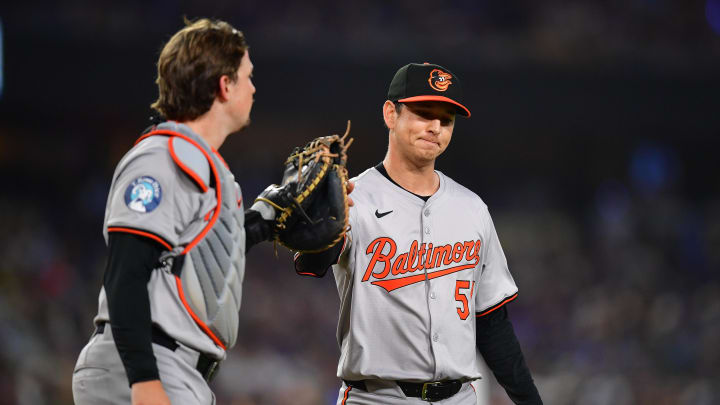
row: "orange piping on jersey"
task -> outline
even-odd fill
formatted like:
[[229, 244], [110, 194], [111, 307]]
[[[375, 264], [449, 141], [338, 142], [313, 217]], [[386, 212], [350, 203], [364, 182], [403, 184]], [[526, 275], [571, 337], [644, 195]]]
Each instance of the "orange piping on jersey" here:
[[[296, 268], [296, 274], [300, 275], [309, 276], [314, 276], [314, 274], [309, 272], [301, 272], [297, 271], [297, 267]], [[296, 252], [293, 257], [294, 262], [296, 267], [297, 265], [296, 263], [298, 259], [300, 256], [300, 252]]]
[[[221, 185], [217, 169], [209, 154], [195, 141], [191, 138], [178, 132], [167, 130], [154, 130], [140, 137], [136, 143], [150, 136], [157, 135], [178, 136], [197, 147], [205, 156], [209, 163], [215, 179], [217, 207], [222, 207], [222, 202]], [[202, 240], [212, 227], [219, 216], [220, 210], [216, 209], [211, 220], [209, 222], [199, 235], [188, 244], [183, 251], [182, 254], [188, 253], [201, 240]]]
[[344, 394], [343, 401], [342, 399], [341, 405], [345, 405], [347, 400], [348, 396], [349, 393], [352, 388], [353, 387], [348, 386], [345, 391]]
[[343, 237], [343, 245], [339, 254], [338, 253], [338, 258], [335, 264], [338, 264], [340, 260], [340, 258], [346, 247], [347, 243], [347, 233], [345, 233], [345, 234]]
[[189, 167], [184, 164], [176, 155], [173, 143], [173, 138], [171, 137], [168, 142], [169, 151], [171, 156], [177, 165], [200, 186], [203, 193], [207, 191], [208, 188], [204, 181], [200, 178], [198, 174]]
[[208, 336], [219, 346], [224, 350], [227, 350], [226, 346], [221, 342], [219, 338], [202, 322], [192, 310], [186, 301], [184, 294], [180, 277], [176, 275], [175, 278], [179, 296], [184, 306], [193, 319]]
[[219, 153], [218, 151], [211, 147], [211, 149], [213, 152], [220, 160], [229, 171], [229, 167], [228, 165], [224, 159]]
[[239, 208], [240, 207], [242, 203], [242, 198], [240, 198], [237, 200], [237, 204]]
[[320, 276], [314, 273], [310, 272], [296, 272], [296, 274], [304, 276], [309, 276], [313, 277], [320, 278]]
[[492, 308], [482, 313], [478, 314], [476, 314], [476, 317], [481, 317], [490, 313], [496, 310], [501, 307], [505, 304], [517, 298], [518, 294], [519, 293], [515, 293], [514, 295], [506, 299]]
[[[304, 276], [309, 276], [317, 278], [321, 278], [321, 276], [311, 272], [305, 272], [297, 271], [297, 268], [296, 270], [296, 274]], [[293, 258], [294, 262], [297, 262], [301, 254], [300, 252], [296, 252]]]
[[164, 240], [158, 236], [154, 234], [130, 228], [118, 227], [109, 227], [107, 232], [121, 232], [139, 235], [152, 239], [158, 242], [168, 249], [168, 250], [172, 250], [172, 246]]
[[[419, 274], [416, 275], [386, 280], [373, 281], [371, 284], [379, 286], [385, 289], [389, 292], [399, 288], [420, 282], [425, 281], [426, 274]], [[449, 268], [443, 270], [427, 273], [427, 278], [428, 280], [448, 275], [460, 271], [476, 267], [475, 263]]]

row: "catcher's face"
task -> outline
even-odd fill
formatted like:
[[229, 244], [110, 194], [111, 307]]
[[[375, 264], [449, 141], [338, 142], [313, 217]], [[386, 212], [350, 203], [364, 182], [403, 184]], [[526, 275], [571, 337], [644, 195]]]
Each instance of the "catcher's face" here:
[[405, 104], [401, 111], [397, 110], [392, 102], [386, 101], [384, 108], [384, 115], [386, 123], [390, 131], [390, 149], [400, 157], [417, 165], [425, 165], [434, 161], [447, 147], [451, 139], [455, 120], [455, 107], [448, 103], [435, 101], [414, 102]]
[[250, 113], [254, 100], [254, 94], [256, 90], [252, 82], [253, 65], [250, 59], [248, 50], [246, 50], [239, 67], [237, 71], [237, 77], [236, 82], [227, 82], [228, 105], [235, 129], [237, 131], [249, 125], [250, 119]]

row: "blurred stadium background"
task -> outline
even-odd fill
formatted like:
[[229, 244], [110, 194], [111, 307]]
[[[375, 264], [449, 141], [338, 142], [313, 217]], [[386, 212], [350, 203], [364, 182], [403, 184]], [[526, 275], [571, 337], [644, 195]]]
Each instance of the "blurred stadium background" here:
[[[720, 404], [720, 158], [720, 0], [496, 1], [489, 0], [361, 2], [317, 1], [68, 1], [3, 3], [0, 7], [2, 38], [0, 117], [0, 404], [72, 404], [71, 375], [75, 359], [91, 332], [105, 260], [101, 226], [112, 169], [146, 124], [155, 95], [155, 63], [161, 44], [182, 25], [182, 16], [223, 18], [245, 32], [250, 42], [257, 90], [252, 127], [228, 139], [221, 151], [240, 181], [247, 202], [280, 176], [280, 162], [292, 147], [312, 137], [344, 130], [346, 119], [352, 119], [354, 143], [349, 165], [352, 176], [381, 161], [387, 142], [380, 111], [392, 73], [404, 63], [429, 61], [447, 66], [462, 79], [473, 118], [458, 121], [453, 141], [437, 167], [478, 193], [490, 207], [521, 296], [508, 308], [546, 404]], [[296, 277], [285, 251], [276, 259], [270, 244], [252, 249], [247, 267], [240, 339], [213, 385], [220, 405], [333, 404], [339, 386], [335, 373], [338, 350], [335, 339], [338, 299], [332, 276], [317, 280]], [[505, 394], [491, 381], [490, 404], [509, 404]]]

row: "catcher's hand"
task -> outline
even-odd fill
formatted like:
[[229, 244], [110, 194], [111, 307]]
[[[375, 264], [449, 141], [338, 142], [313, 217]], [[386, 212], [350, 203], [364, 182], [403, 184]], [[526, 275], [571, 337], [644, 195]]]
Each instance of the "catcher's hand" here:
[[283, 179], [280, 185], [272, 185], [265, 189], [255, 201], [252, 208], [265, 213], [271, 206], [274, 211], [274, 240], [290, 249], [304, 253], [320, 252], [333, 246], [343, 238], [348, 227], [348, 211], [352, 201], [347, 197], [353, 186], [349, 183], [346, 166], [347, 150], [354, 139], [347, 139], [350, 128], [350, 121], [344, 136], [334, 135], [316, 138], [304, 147], [295, 149], [286, 161]]

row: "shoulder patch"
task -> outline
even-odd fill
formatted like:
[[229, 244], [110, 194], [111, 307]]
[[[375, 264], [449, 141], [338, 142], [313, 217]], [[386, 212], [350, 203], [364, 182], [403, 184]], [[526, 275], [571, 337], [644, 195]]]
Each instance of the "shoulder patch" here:
[[160, 203], [162, 198], [162, 188], [159, 182], [152, 177], [148, 176], [142, 176], [137, 178], [129, 184], [125, 192], [125, 204], [132, 210], [138, 212], [145, 213], [153, 211]]
[[210, 166], [203, 152], [196, 146], [180, 137], [171, 137], [169, 140], [169, 150], [172, 157], [176, 164], [200, 187], [203, 192], [207, 191], [210, 182], [211, 174]]

